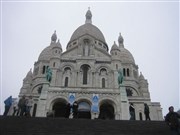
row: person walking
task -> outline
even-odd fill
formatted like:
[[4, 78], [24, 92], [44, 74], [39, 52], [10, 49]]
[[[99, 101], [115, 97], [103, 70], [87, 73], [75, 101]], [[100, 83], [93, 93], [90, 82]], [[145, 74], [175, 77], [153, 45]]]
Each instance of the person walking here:
[[73, 104], [73, 108], [72, 106], [73, 110], [73, 118], [78, 118], [78, 104], [76, 100]]
[[13, 103], [13, 112], [12, 116], [15, 116], [17, 113], [18, 109], [18, 105], [17, 98]]
[[147, 120], [151, 120], [149, 114], [150, 114], [149, 107], [145, 102], [144, 107], [144, 111], [146, 121]]
[[180, 126], [178, 118], [180, 118], [180, 115], [178, 113], [174, 112], [174, 107], [172, 106], [169, 107], [169, 112], [165, 117], [165, 122], [167, 123], [171, 130], [172, 134], [173, 135], [180, 135]]
[[130, 116], [130, 120], [135, 120], [135, 109], [133, 105], [133, 103], [131, 103], [129, 107]]
[[23, 116], [24, 115], [26, 111], [26, 107], [25, 103], [26, 103], [25, 95], [24, 94], [20, 100], [19, 99], [18, 106], [18, 110], [19, 108], [17, 116], [19, 113], [20, 111], [20, 116]]
[[5, 110], [3, 114], [4, 116], [8, 116], [7, 115], [12, 104], [12, 96], [9, 96], [4, 102], [5, 106]]

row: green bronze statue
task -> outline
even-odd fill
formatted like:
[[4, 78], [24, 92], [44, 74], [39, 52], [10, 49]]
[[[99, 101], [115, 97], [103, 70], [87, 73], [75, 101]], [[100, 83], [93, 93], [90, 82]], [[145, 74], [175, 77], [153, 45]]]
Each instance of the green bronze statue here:
[[48, 67], [46, 71], [46, 80], [49, 82], [51, 82], [52, 76], [52, 70]]
[[118, 72], [118, 80], [119, 88], [120, 86], [123, 82], [124, 79], [123, 74], [121, 69], [119, 69]]

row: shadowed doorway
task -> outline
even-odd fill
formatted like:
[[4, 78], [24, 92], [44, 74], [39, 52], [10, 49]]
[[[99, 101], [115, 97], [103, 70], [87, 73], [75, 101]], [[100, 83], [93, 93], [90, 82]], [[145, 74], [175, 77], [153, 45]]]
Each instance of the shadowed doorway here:
[[55, 102], [52, 109], [54, 110], [55, 114], [54, 113], [55, 117], [65, 117], [66, 109], [66, 103], [64, 102]]
[[78, 105], [79, 106], [78, 109], [78, 118], [91, 119], [91, 107], [88, 103], [83, 101], [84, 102], [79, 102]]
[[103, 103], [100, 107], [100, 110], [99, 119], [107, 119], [114, 120], [115, 116], [114, 113], [114, 108], [111, 104], [107, 103]]

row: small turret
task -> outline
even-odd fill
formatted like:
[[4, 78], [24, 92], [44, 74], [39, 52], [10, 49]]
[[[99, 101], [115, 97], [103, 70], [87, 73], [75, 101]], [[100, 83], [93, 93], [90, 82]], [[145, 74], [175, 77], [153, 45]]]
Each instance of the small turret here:
[[27, 74], [25, 78], [23, 80], [24, 82], [28, 82], [31, 83], [32, 81], [33, 76], [32, 71], [32, 69], [30, 69], [30, 70]]
[[143, 95], [144, 96], [149, 98], [150, 96], [148, 88], [148, 82], [144, 77], [142, 73], [140, 71], [139, 82], [140, 89]]
[[141, 71], [140, 73], [139, 80], [145, 80], [145, 79], [143, 75]]
[[60, 49], [62, 53], [62, 46], [59, 39], [58, 38], [58, 42], [56, 43], [59, 48], [60, 48]]
[[111, 51], [114, 50], [118, 50], [119, 52], [119, 49], [115, 41], [114, 42], [114, 43], [112, 47], [111, 46]]

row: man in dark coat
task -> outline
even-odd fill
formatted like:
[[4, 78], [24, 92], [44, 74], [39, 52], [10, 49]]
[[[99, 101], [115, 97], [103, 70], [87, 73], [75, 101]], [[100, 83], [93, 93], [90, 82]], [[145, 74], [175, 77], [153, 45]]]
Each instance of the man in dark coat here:
[[179, 130], [180, 126], [179, 123], [178, 118], [180, 118], [180, 115], [178, 113], [174, 112], [174, 107], [172, 106], [169, 107], [169, 112], [166, 116], [165, 118], [165, 122], [167, 123], [170, 128], [172, 132], [172, 135], [180, 135], [180, 128]]
[[149, 114], [150, 114], [149, 107], [145, 102], [144, 107], [144, 111], [146, 121], [147, 120], [151, 120]]
[[19, 107], [18, 113], [19, 115], [19, 109], [20, 111], [20, 116], [23, 116], [25, 114], [26, 110], [26, 100], [24, 94], [23, 97], [19, 100], [18, 105], [18, 109]]
[[69, 118], [71, 110], [71, 107], [70, 103], [67, 103], [66, 108], [65, 114], [65, 118]]
[[130, 120], [135, 120], [135, 109], [133, 105], [133, 103], [131, 103], [129, 107], [130, 116]]

